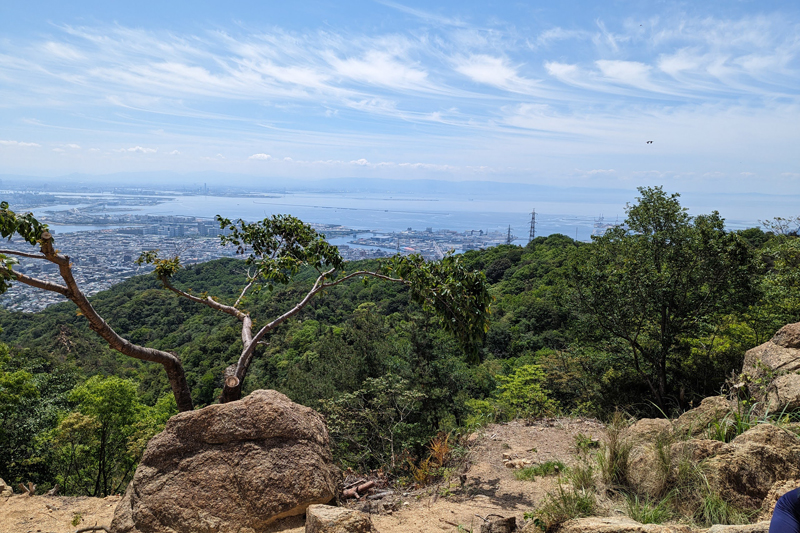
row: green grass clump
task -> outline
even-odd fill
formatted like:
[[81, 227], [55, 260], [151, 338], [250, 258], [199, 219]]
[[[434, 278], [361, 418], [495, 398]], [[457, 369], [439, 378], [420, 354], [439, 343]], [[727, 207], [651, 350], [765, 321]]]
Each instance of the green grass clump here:
[[661, 524], [669, 520], [672, 516], [669, 499], [669, 497], [655, 502], [646, 498], [640, 499], [638, 495], [633, 494], [626, 496], [626, 501], [627, 515], [632, 519], [642, 524]]
[[616, 411], [613, 416], [611, 422], [606, 429], [606, 440], [604, 445], [597, 456], [598, 465], [604, 482], [612, 487], [625, 488], [630, 487], [629, 464], [631, 445], [622, 438], [622, 432], [629, 424], [622, 413]]
[[565, 472], [567, 469], [564, 463], [560, 461], [548, 461], [539, 465], [535, 465], [516, 470], [515, 470], [514, 475], [517, 480], [530, 481], [534, 481], [537, 476], [543, 477]]
[[571, 519], [592, 516], [596, 513], [598, 507], [595, 489], [580, 489], [570, 484], [566, 485], [560, 482], [556, 491], [547, 494], [544, 501], [536, 514], [544, 529], [548, 531]]
[[739, 509], [723, 499], [719, 493], [712, 490], [706, 485], [699, 498], [699, 501], [695, 511], [694, 518], [695, 522], [702, 526], [709, 526], [717, 524], [729, 525], [748, 524], [755, 513], [746, 511]]

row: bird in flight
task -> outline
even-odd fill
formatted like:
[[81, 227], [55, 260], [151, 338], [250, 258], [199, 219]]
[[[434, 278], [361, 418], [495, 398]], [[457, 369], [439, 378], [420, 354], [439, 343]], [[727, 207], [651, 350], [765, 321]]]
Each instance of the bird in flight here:
[[647, 144], [651, 144], [654, 142], [651, 140], [646, 141]]

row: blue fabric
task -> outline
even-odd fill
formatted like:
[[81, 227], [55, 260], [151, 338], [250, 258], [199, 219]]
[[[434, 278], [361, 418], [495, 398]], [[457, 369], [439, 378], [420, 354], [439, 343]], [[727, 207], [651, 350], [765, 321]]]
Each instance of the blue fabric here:
[[787, 493], [780, 498], [776, 504], [772, 519], [770, 523], [769, 533], [800, 533], [800, 487]]

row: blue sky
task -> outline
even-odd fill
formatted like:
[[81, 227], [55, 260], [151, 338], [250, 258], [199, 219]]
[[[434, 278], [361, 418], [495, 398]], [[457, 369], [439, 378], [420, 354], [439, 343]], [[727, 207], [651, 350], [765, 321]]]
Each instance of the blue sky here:
[[374, 177], [409, 179], [481, 180], [615, 188], [661, 183], [669, 190], [800, 193], [800, 12], [797, 2], [397, 2], [391, 1], [305, 2], [33, 2], [0, 3], [0, 172], [43, 176], [148, 171], [219, 171], [275, 178]]

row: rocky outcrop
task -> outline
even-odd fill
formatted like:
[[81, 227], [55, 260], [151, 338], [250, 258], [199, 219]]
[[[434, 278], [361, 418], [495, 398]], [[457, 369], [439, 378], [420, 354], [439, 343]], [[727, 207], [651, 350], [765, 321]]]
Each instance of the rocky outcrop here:
[[688, 526], [680, 525], [670, 525], [642, 524], [626, 517], [591, 517], [571, 520], [563, 524], [558, 530], [559, 533], [691, 533], [692, 531]]
[[321, 416], [311, 409], [294, 403], [278, 392], [259, 390], [239, 401], [209, 406], [200, 410], [180, 413], [169, 420], [164, 431], [150, 441], [133, 479], [115, 512], [112, 529], [116, 533], [202, 533], [259, 531], [274, 520], [304, 513], [309, 505], [329, 502], [335, 495], [339, 473], [332, 460], [327, 429]]
[[761, 424], [735, 438], [731, 443], [726, 445], [715, 455], [706, 461], [705, 467], [709, 481], [720, 494], [723, 499], [736, 506], [745, 509], [758, 509], [774, 484], [779, 481], [800, 477], [800, 439], [786, 431], [771, 424]]
[[674, 425], [676, 433], [692, 437], [705, 436], [707, 431], [714, 423], [718, 423], [731, 413], [735, 406], [727, 398], [720, 396], [714, 396], [703, 399], [699, 406], [684, 413], [676, 420]]
[[[671, 525], [641, 524], [627, 517], [592, 517], [568, 521], [558, 529], [558, 533], [692, 533], [696, 531], [684, 525]], [[696, 533], [769, 533], [769, 521], [763, 521], [754, 524], [740, 525], [715, 525], [708, 529], [701, 530]], [[542, 530], [531, 523], [529, 528], [523, 529], [521, 533], [534, 533]]]
[[305, 533], [377, 533], [373, 526], [369, 515], [356, 510], [340, 507], [334, 507], [326, 505], [310, 505], [306, 512], [306, 518]]
[[642, 444], [651, 444], [660, 439], [670, 438], [673, 433], [673, 425], [671, 421], [667, 419], [640, 419], [623, 431], [621, 436], [624, 441], [633, 447]]
[[790, 479], [788, 480], [784, 480], [776, 481], [770, 489], [762, 502], [760, 518], [762, 520], [770, 520], [777, 502], [779, 498], [788, 492], [800, 486], [800, 479]]
[[13, 488], [6, 484], [2, 478], [0, 478], [0, 497], [9, 497], [13, 495]]
[[[659, 448], [656, 442], [638, 444], [631, 452], [629, 467], [631, 478], [638, 491], [656, 496], [677, 477], [680, 464], [688, 462], [699, 465], [713, 488], [728, 502], [740, 508], [754, 510], [770, 504], [765, 501], [772, 492], [781, 490], [781, 483], [788, 479], [800, 478], [800, 438], [792, 432], [771, 424], [761, 424], [738, 436], [730, 443], [706, 439], [691, 439], [663, 444]], [[772, 496], [770, 512], [778, 496], [784, 491]]]
[[800, 409], [800, 349], [800, 322], [784, 326], [769, 341], [746, 352], [742, 373], [746, 380], [751, 395], [764, 404], [769, 412], [777, 412]]
[[754, 524], [740, 525], [715, 525], [708, 529], [703, 531], [703, 533], [769, 533], [769, 521], [763, 521]]

